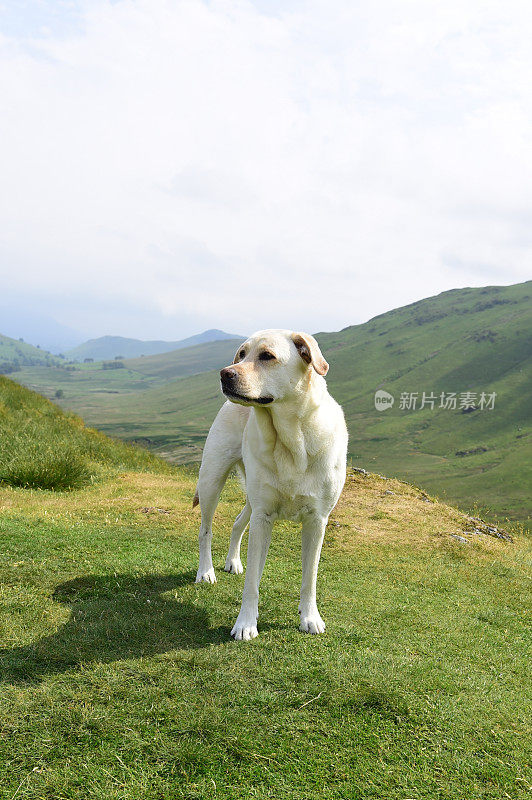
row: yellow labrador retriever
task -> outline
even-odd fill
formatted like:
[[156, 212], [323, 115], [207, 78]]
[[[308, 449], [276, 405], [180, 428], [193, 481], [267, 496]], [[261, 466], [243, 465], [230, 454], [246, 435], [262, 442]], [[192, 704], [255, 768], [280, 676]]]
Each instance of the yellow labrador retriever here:
[[244, 529], [250, 523], [247, 565], [241, 609], [231, 634], [236, 640], [248, 640], [257, 636], [259, 585], [270, 542], [273, 522], [277, 519], [299, 520], [302, 524], [302, 580], [299, 610], [301, 631], [320, 634], [326, 628], [316, 605], [316, 585], [318, 566], [326, 524], [343, 488], [346, 472], [347, 430], [342, 409], [329, 394], [324, 379], [328, 366], [315, 339], [311, 335], [283, 330], [264, 330], [253, 334], [238, 350], [233, 365], [220, 370], [222, 392], [228, 399], [219, 412], [210, 430], [205, 444], [194, 505], [200, 504], [199, 563], [196, 582], [216, 582], [211, 553], [212, 521], [222, 488], [231, 469], [235, 466], [244, 478], [247, 496], [246, 505], [234, 523], [225, 570], [241, 574], [240, 546]]

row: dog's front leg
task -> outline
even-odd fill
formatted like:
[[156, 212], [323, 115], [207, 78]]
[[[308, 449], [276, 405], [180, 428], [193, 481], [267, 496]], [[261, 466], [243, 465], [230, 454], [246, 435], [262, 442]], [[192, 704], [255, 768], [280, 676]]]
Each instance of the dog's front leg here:
[[271, 538], [273, 522], [271, 517], [263, 513], [251, 513], [246, 571], [241, 609], [231, 633], [236, 640], [248, 640], [254, 638], [258, 635], [257, 625], [258, 613], [259, 586]]
[[299, 608], [300, 618], [300, 631], [316, 634], [325, 632], [325, 625], [318, 611], [316, 600], [316, 587], [318, 567], [327, 520], [320, 517], [310, 516], [304, 519], [302, 527], [302, 582]]

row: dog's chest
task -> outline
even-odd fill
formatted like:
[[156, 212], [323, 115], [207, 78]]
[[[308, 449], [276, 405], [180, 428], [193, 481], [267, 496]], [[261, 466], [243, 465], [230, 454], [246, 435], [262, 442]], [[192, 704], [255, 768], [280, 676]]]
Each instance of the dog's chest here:
[[280, 519], [298, 521], [303, 517], [313, 512], [322, 511], [319, 507], [321, 504], [318, 498], [307, 495], [296, 495], [292, 497], [288, 497], [284, 494], [277, 492], [273, 504], [273, 514]]
[[289, 467], [280, 471], [269, 469], [267, 465], [255, 462], [248, 485], [248, 493], [252, 507], [258, 506], [278, 518], [298, 521], [308, 514], [327, 515], [337, 500], [338, 488], [336, 484], [340, 486], [341, 478], [317, 465], [310, 465], [306, 471], [301, 472]]
[[259, 507], [279, 518], [297, 520], [310, 513], [326, 516], [337, 501], [339, 490], [343, 482], [341, 472], [345, 478], [345, 458], [337, 458], [328, 436], [322, 432], [318, 435], [301, 427], [296, 420], [290, 425], [278, 425], [275, 429], [268, 417], [262, 414], [257, 425], [257, 418], [253, 414], [246, 428], [243, 444], [243, 456], [248, 494], [252, 507]]

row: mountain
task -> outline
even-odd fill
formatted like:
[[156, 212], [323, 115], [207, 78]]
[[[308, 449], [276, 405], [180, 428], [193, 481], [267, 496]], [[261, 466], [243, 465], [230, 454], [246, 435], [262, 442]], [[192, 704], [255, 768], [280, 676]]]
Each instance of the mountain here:
[[169, 352], [203, 343], [231, 339], [237, 339], [241, 341], [246, 338], [215, 329], [211, 329], [199, 334], [176, 341], [169, 341], [155, 340], [147, 341], [117, 336], [105, 336], [90, 340], [66, 352], [69, 358], [76, 361], [82, 361], [86, 358], [91, 358], [96, 361], [120, 357], [129, 359]]
[[58, 362], [57, 358], [53, 357], [50, 353], [25, 342], [8, 337], [0, 334], [0, 374], [6, 374], [17, 371], [21, 366], [33, 366], [37, 365], [50, 366]]

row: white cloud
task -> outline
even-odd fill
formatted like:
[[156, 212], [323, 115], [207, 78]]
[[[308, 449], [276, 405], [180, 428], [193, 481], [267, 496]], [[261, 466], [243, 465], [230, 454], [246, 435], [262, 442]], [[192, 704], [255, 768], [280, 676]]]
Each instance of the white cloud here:
[[[0, 38], [0, 171], [0, 251], [3, 288], [20, 291], [25, 285], [50, 296], [86, 293], [92, 303], [115, 296], [136, 310], [142, 303], [173, 319], [178, 333], [214, 326], [245, 331], [277, 324], [313, 330], [338, 328], [415, 299], [455, 286], [515, 282], [530, 277], [532, 194], [532, 10], [526, 2], [469, 2], [313, 0], [270, 5], [242, 0], [122, 0], [118, 2], [88, 1], [76, 7], [76, 24], [23, 38], [20, 33]], [[140, 333], [118, 317], [116, 333]], [[61, 320], [74, 325], [74, 320], [64, 305]]]

